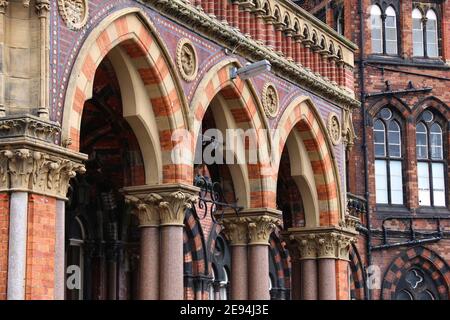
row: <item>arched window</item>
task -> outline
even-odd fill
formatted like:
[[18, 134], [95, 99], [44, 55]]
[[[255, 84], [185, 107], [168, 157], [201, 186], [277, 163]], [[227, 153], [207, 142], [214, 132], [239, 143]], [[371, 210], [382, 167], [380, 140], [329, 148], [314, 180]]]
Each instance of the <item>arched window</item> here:
[[396, 290], [395, 299], [398, 300], [435, 300], [439, 298], [436, 286], [433, 281], [429, 274], [426, 273], [422, 270], [416, 267], [413, 267], [405, 273], [405, 274], [400, 280]]
[[424, 54], [424, 38], [423, 31], [422, 14], [418, 8], [414, 9], [412, 13], [413, 27], [413, 55], [416, 56], [423, 56]]
[[386, 16], [385, 21], [385, 33], [386, 49], [386, 53], [392, 55], [397, 55], [398, 51], [397, 36], [397, 24], [396, 13], [393, 7], [389, 6], [386, 10], [385, 12]]
[[416, 126], [416, 151], [418, 162], [417, 166], [418, 178], [419, 206], [446, 207], [445, 165], [444, 150], [444, 141], [442, 125], [436, 120], [436, 116], [429, 110], [425, 110], [421, 116]]
[[337, 9], [336, 20], [335, 18], [336, 24], [336, 31], [341, 35], [345, 34], [344, 33], [344, 9], [345, 8], [341, 7]]
[[371, 24], [372, 52], [374, 53], [383, 53], [383, 38], [382, 25], [381, 10], [379, 6], [374, 4], [371, 8], [371, 13], [370, 11], [371, 19]]
[[437, 22], [437, 18], [436, 13], [432, 9], [428, 10], [426, 16], [427, 20], [426, 25], [426, 36], [427, 52], [427, 56], [430, 57], [438, 57], [438, 39]]
[[388, 6], [383, 13], [379, 5], [373, 5], [370, 12], [371, 18], [372, 52], [378, 54], [398, 55], [398, 46], [397, 23], [397, 15], [395, 10], [393, 6]]
[[413, 29], [413, 56], [422, 57], [428, 57], [435, 58], [439, 56], [438, 33], [438, 24], [436, 12], [432, 9], [429, 9], [424, 16], [420, 10], [416, 8], [412, 11]]
[[403, 190], [402, 145], [401, 128], [399, 122], [394, 117], [392, 111], [388, 108], [384, 108], [380, 112], [374, 122], [374, 141], [375, 163], [376, 202], [379, 204], [398, 205], [403, 205], [404, 201]]

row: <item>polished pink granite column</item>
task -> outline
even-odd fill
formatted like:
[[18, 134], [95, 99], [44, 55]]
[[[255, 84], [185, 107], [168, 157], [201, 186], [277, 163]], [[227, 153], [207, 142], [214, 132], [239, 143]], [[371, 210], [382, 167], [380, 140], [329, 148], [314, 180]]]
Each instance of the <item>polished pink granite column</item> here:
[[247, 246], [245, 245], [236, 245], [231, 247], [231, 270], [232, 268], [231, 276], [231, 299], [236, 300], [248, 300], [248, 266], [247, 261], [248, 257]]
[[270, 300], [269, 283], [269, 259], [268, 254], [269, 252], [268, 245], [255, 245], [249, 244], [249, 270], [248, 274], [249, 282], [249, 300]]
[[318, 260], [319, 281], [319, 300], [336, 300], [336, 288], [335, 259], [324, 258]]
[[167, 225], [165, 226], [161, 226], [161, 232], [160, 279], [160, 300], [183, 300], [184, 295], [183, 268], [183, 225]]
[[314, 259], [305, 259], [301, 261], [301, 275], [302, 297], [303, 300], [318, 300], [318, 288], [317, 282], [318, 278], [317, 271], [317, 261]]
[[140, 260], [140, 271], [139, 294], [140, 300], [159, 300], [159, 260], [160, 252], [159, 248], [160, 244], [159, 237], [159, 228], [154, 226], [149, 227], [141, 227], [141, 237]]

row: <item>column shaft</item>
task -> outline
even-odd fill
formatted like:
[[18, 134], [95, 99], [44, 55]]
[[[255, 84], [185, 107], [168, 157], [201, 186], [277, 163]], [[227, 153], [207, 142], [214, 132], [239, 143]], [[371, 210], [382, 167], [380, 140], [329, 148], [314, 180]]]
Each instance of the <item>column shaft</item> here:
[[249, 276], [248, 274], [249, 281], [249, 300], [270, 300], [269, 283], [269, 270], [268, 249], [268, 245], [249, 245]]
[[56, 200], [56, 228], [55, 251], [55, 300], [65, 300], [65, 201], [61, 200]]
[[335, 259], [321, 259], [318, 261], [319, 277], [319, 300], [336, 300], [336, 288]]
[[10, 219], [9, 242], [8, 267], [8, 277], [7, 300], [25, 300], [25, 286], [26, 266], [27, 234], [28, 195], [28, 192], [12, 192], [10, 199]]
[[248, 300], [248, 268], [247, 261], [248, 257], [247, 246], [243, 245], [237, 245], [231, 247], [231, 271], [231, 298], [234, 300]]
[[184, 288], [183, 283], [183, 226], [161, 226], [161, 255], [160, 300], [182, 300], [184, 296], [183, 292]]
[[301, 261], [301, 268], [302, 272], [301, 276], [302, 296], [303, 300], [317, 300], [317, 296], [318, 292], [317, 287], [317, 261], [313, 259], [306, 259]]
[[155, 227], [142, 227], [141, 229], [140, 274], [139, 295], [141, 300], [159, 300], [159, 255], [160, 257], [159, 248], [159, 228]]

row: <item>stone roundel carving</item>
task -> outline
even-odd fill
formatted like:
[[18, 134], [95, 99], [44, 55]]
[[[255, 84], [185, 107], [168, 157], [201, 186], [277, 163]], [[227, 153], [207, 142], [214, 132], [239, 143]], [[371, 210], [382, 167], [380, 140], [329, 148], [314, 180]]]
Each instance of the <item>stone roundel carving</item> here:
[[180, 40], [177, 46], [177, 53], [176, 51], [177, 59], [177, 66], [180, 73], [183, 79], [187, 81], [192, 81], [196, 78], [198, 71], [198, 60], [196, 51], [193, 44], [187, 39], [185, 38]]
[[341, 141], [342, 135], [342, 129], [341, 124], [338, 117], [335, 113], [331, 113], [329, 116], [328, 121], [328, 132], [331, 140], [334, 145], [338, 145]]
[[277, 115], [279, 107], [279, 98], [278, 93], [275, 87], [272, 83], [267, 83], [264, 87], [262, 93], [262, 101], [265, 113], [269, 118], [273, 118]]
[[82, 28], [86, 25], [89, 15], [88, 0], [58, 0], [58, 5], [60, 14], [65, 23], [66, 23], [67, 27], [73, 30], [78, 30]]

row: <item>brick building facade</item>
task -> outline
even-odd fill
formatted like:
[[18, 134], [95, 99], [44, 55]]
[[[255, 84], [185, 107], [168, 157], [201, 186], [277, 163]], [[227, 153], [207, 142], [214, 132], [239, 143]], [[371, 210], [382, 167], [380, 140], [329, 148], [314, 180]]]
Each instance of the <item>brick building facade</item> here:
[[[355, 225], [360, 217], [348, 215], [345, 176], [345, 154], [354, 137], [351, 114], [359, 105], [354, 93], [354, 57], [355, 45], [290, 1], [82, 0], [0, 0], [0, 299], [196, 299], [349, 299], [351, 270], [357, 268], [351, 246], [356, 239]], [[223, 149], [218, 136], [228, 130], [244, 133], [244, 139]], [[209, 151], [213, 162], [193, 157]], [[251, 72], [244, 72], [249, 64]]]
[[297, 1], [303, 7], [359, 45], [359, 49], [355, 56], [355, 92], [363, 106], [362, 110], [353, 113], [356, 136], [355, 145], [347, 159], [349, 164], [347, 168], [348, 191], [367, 201], [368, 212], [364, 222], [357, 248], [361, 270], [369, 267], [367, 275], [378, 275], [379, 281], [372, 277], [375, 284], [371, 290], [366, 290], [365, 296], [374, 299], [448, 299], [450, 248], [449, 230], [450, 226], [449, 200], [450, 116], [450, 42], [448, 38], [450, 31], [450, 5], [448, 1], [365, 1], [345, 0], [341, 1]]

